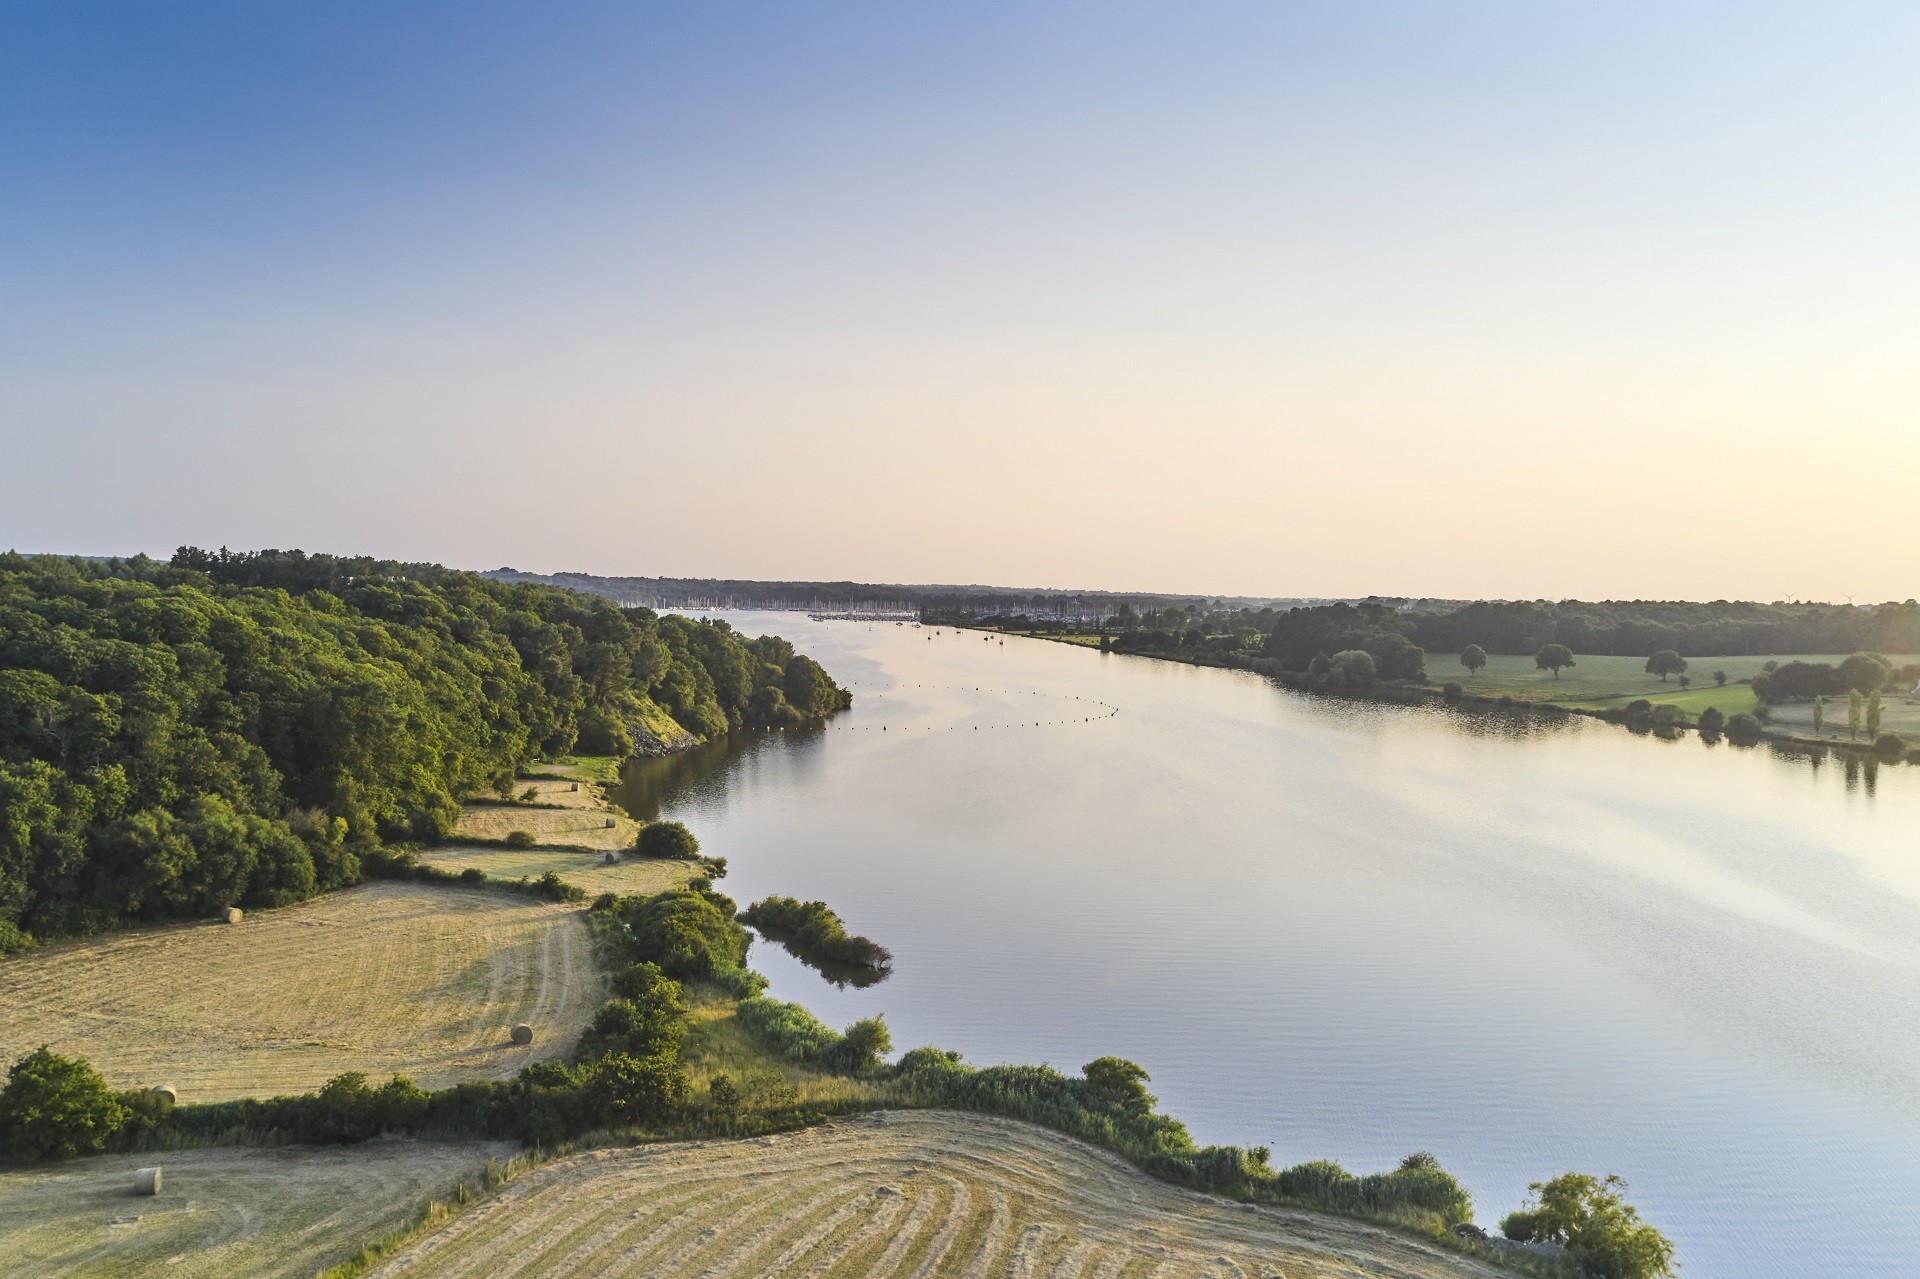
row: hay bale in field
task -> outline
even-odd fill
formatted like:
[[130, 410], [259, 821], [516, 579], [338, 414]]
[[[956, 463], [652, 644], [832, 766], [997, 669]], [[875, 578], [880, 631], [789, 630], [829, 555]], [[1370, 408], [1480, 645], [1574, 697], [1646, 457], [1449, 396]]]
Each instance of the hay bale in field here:
[[530, 1045], [533, 1040], [533, 1031], [530, 1025], [522, 1023], [514, 1025], [511, 1029], [510, 1036], [512, 1043], [518, 1046]]
[[617, 852], [609, 851], [604, 854], [603, 860], [605, 864], [611, 865], [616, 864], [619, 860], [619, 856]]
[[136, 1170], [134, 1178], [133, 1194], [143, 1196], [153, 1196], [161, 1193], [163, 1178], [162, 1168], [155, 1166]]
[[228, 907], [224, 913], [225, 922], [229, 924], [237, 924], [243, 920], [244, 913], [239, 907]]
[[178, 1104], [178, 1095], [176, 1089], [170, 1084], [163, 1083], [152, 1088], [151, 1092], [171, 1104]]
[[570, 792], [578, 792], [579, 788], [579, 782], [574, 782], [570, 784]]
[[616, 820], [611, 817], [605, 818], [605, 828], [610, 829], [614, 828], [616, 825]]

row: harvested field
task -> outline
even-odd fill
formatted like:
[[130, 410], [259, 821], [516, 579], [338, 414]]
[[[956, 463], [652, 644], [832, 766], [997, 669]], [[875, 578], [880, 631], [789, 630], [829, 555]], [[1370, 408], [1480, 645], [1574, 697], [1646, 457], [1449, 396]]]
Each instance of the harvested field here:
[[655, 894], [684, 886], [697, 870], [695, 863], [623, 856], [617, 864], [605, 865], [602, 853], [578, 853], [559, 850], [522, 850], [452, 845], [419, 855], [420, 862], [453, 872], [478, 867], [490, 877], [502, 879], [536, 878], [549, 871], [593, 896], [606, 892], [621, 894]]
[[[453, 831], [456, 838], [499, 840], [516, 830], [527, 831], [541, 844], [579, 845], [598, 850], [631, 848], [635, 842], [640, 824], [606, 805], [595, 782], [580, 780], [580, 790], [572, 791], [568, 780], [541, 779], [516, 783], [517, 793], [533, 788], [537, 804], [563, 807], [536, 807], [520, 805], [466, 805]], [[616, 825], [607, 828], [606, 819], [612, 818]]]
[[[0, 1255], [9, 1279], [51, 1279], [55, 1276], [118, 1279], [165, 1274], [171, 1279], [226, 1279], [230, 1276], [305, 1278], [355, 1255], [366, 1241], [408, 1222], [421, 1201], [479, 1173], [488, 1157], [507, 1158], [513, 1147], [503, 1144], [383, 1141], [350, 1148], [214, 1149], [94, 1158], [0, 1175]], [[135, 1168], [158, 1163], [165, 1169], [164, 1191], [156, 1198], [139, 1198], [130, 1193]]]
[[[92, 1061], [117, 1088], [173, 1083], [182, 1102], [303, 1092], [345, 1071], [410, 1074], [422, 1087], [509, 1076], [534, 1060], [561, 1055], [574, 1043], [604, 994], [580, 912], [503, 891], [387, 883], [361, 886], [278, 911], [250, 913], [240, 925], [195, 924], [104, 936], [0, 960], [0, 1060], [13, 1060], [43, 1043]], [[534, 1046], [518, 1049], [508, 1042], [508, 1027], [523, 1020], [539, 1029]]]
[[697, 1274], [708, 1277], [777, 1275], [926, 1279], [931, 1276], [1269, 1276], [1304, 1279], [1386, 1276], [1414, 1279], [1508, 1274], [1418, 1240], [1335, 1217], [1241, 1206], [1157, 1183], [1103, 1151], [1025, 1124], [951, 1112], [880, 1112], [772, 1138], [597, 1151], [573, 1156], [524, 1176], [485, 1204], [420, 1240], [371, 1273], [387, 1279], [454, 1279]]

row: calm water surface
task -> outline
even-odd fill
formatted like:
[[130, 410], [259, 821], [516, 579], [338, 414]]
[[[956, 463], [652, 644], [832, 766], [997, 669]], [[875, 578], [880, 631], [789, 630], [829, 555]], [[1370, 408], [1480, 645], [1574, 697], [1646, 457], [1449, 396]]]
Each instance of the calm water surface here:
[[1271, 1145], [1277, 1164], [1327, 1156], [1367, 1172], [1428, 1148], [1469, 1184], [1484, 1223], [1519, 1205], [1527, 1182], [1572, 1169], [1628, 1176], [1634, 1202], [1677, 1241], [1689, 1277], [1920, 1275], [1920, 1236], [1910, 1222], [1920, 1157], [1920, 768], [1884, 768], [1877, 779], [1690, 738], [1664, 743], [1589, 720], [1532, 731], [1443, 712], [1316, 701], [1247, 675], [948, 630], [813, 622], [793, 614], [731, 614], [741, 630], [784, 634], [855, 690], [855, 708], [819, 733], [769, 736], [634, 768], [625, 791], [633, 808], [683, 818], [733, 869], [724, 886], [744, 903], [774, 892], [822, 900], [896, 954], [895, 977], [866, 991], [837, 990], [772, 946], [754, 948], [776, 996], [802, 1001], [834, 1025], [884, 1011], [900, 1048], [937, 1043], [977, 1063], [1047, 1061], [1067, 1071], [1108, 1052], [1145, 1064], [1161, 1101], [1203, 1140]]

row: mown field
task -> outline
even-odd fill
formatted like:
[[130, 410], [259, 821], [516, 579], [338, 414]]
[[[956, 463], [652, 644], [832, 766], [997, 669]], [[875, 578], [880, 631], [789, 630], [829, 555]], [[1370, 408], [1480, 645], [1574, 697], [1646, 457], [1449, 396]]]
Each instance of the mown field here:
[[416, 1241], [370, 1273], [385, 1279], [470, 1279], [498, 1275], [543, 1279], [574, 1275], [841, 1276], [926, 1279], [930, 1276], [1284, 1276], [1288, 1279], [1429, 1278], [1510, 1274], [1411, 1237], [1331, 1216], [1244, 1206], [1172, 1188], [1083, 1143], [1013, 1121], [940, 1111], [895, 1111], [868, 1114], [776, 1137], [586, 1152], [535, 1169], [478, 1207]]
[[[0, 1173], [0, 1272], [12, 1279], [146, 1279], [154, 1275], [173, 1279], [311, 1279], [318, 1271], [357, 1254], [364, 1242], [407, 1223], [423, 1200], [481, 1172], [488, 1158], [507, 1159], [514, 1151], [508, 1143], [447, 1143], [384, 1141], [355, 1147], [314, 1149], [204, 1149], [153, 1155], [114, 1155]], [[166, 1181], [159, 1197], [131, 1195], [134, 1168], [162, 1165]]]
[[516, 830], [529, 832], [540, 845], [575, 845], [597, 850], [616, 850], [633, 847], [640, 824], [605, 805], [591, 780], [581, 780], [573, 791], [574, 781], [545, 778], [516, 784], [516, 796], [531, 790], [535, 804], [561, 807], [538, 807], [527, 804], [470, 804], [464, 808], [454, 831], [455, 838], [499, 840]]
[[[508, 1077], [529, 1063], [568, 1051], [605, 995], [579, 912], [500, 890], [374, 882], [285, 909], [251, 914], [240, 924], [190, 924], [100, 936], [0, 960], [0, 1060], [14, 1060], [42, 1044], [92, 1062], [116, 1088], [174, 1084], [183, 1102], [300, 1093], [344, 1072], [407, 1073], [425, 1088], [443, 1087], [461, 1080]], [[534, 1045], [517, 1049], [508, 1040], [509, 1027], [524, 1020], [538, 1031]]]

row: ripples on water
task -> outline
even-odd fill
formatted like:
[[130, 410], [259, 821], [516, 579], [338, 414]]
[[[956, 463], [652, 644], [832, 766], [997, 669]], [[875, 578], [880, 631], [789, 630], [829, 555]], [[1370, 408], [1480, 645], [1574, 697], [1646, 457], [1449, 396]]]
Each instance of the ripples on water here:
[[725, 887], [744, 902], [775, 892], [822, 900], [897, 956], [894, 977], [866, 991], [835, 990], [773, 946], [754, 951], [777, 996], [803, 1001], [835, 1025], [884, 1010], [899, 1044], [960, 1048], [974, 1062], [1047, 1060], [1066, 1070], [1107, 1052], [1141, 1061], [1165, 1105], [1203, 1140], [1272, 1145], [1279, 1161], [1331, 1156], [1366, 1171], [1429, 1148], [1468, 1182], [1485, 1222], [1519, 1205], [1527, 1182], [1573, 1168], [1627, 1175], [1641, 1210], [1676, 1238], [1689, 1276], [1920, 1275], [1920, 1244], [1904, 1226], [1920, 1167], [1920, 858], [1915, 844], [1920, 768], [1872, 769], [1683, 737], [1668, 742], [1579, 717], [1556, 721], [1312, 699], [1252, 677], [1058, 645], [771, 615], [734, 615], [741, 630], [785, 634], [856, 691], [855, 708], [818, 731], [745, 737], [630, 769], [623, 803], [685, 819], [733, 868]]

